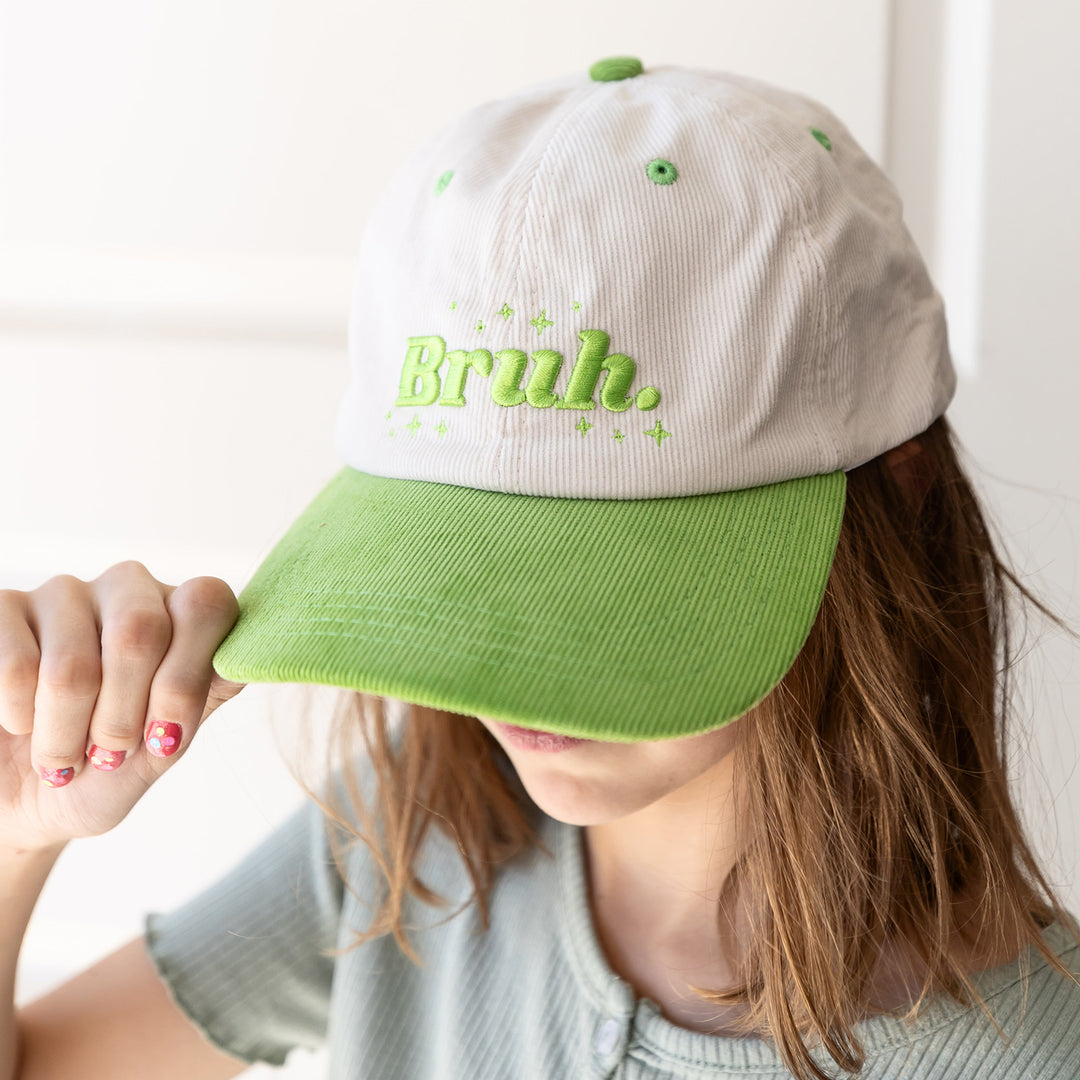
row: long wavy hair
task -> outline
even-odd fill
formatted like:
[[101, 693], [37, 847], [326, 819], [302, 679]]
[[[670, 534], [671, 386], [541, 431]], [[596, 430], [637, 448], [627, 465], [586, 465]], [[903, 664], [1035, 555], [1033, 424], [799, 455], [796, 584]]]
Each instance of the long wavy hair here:
[[[1011, 799], [1006, 768], [1006, 723], [1013, 710], [1012, 670], [1018, 655], [1016, 617], [1032, 607], [1064, 629], [1070, 629], [1005, 566], [959, 459], [956, 437], [943, 417], [918, 438], [922, 451], [907, 462], [903, 485], [882, 455], [848, 472], [845, 514], [824, 600], [804, 647], [779, 685], [742, 722], [734, 754], [736, 797], [747, 816], [746, 841], [723, 892], [751, 896], [749, 931], [739, 936], [736, 986], [691, 989], [706, 1001], [739, 1008], [738, 1032], [772, 1040], [791, 1073], [800, 1080], [829, 1080], [809, 1052], [820, 1044], [843, 1071], [856, 1075], [866, 1058], [852, 1025], [867, 1014], [867, 989], [885, 942], [902, 942], [926, 975], [909, 1020], [929, 994], [943, 992], [962, 1005], [978, 1004], [994, 1020], [955, 954], [955, 934], [978, 951], [1004, 926], [1018, 926], [1021, 947], [1029, 943], [1062, 975], [1072, 978], [1040, 933], [1059, 918], [1077, 935], [1030, 847]], [[339, 690], [327, 745], [328, 762], [354, 762], [366, 754], [375, 782], [370, 801], [350, 769], [342, 779], [348, 806], [296, 779], [349, 840], [367, 845], [381, 877], [372, 919], [337, 956], [390, 932], [413, 963], [422, 963], [404, 934], [403, 905], [409, 894], [436, 907], [449, 902], [423, 884], [416, 858], [429, 828], [440, 829], [456, 844], [468, 873], [483, 929], [490, 927], [488, 897], [499, 868], [541, 843], [537, 811], [499, 744], [477, 719], [404, 702], [396, 725], [381, 697]], [[332, 851], [344, 879], [345, 854], [331, 828]], [[961, 898], [979, 919], [956, 919]]]

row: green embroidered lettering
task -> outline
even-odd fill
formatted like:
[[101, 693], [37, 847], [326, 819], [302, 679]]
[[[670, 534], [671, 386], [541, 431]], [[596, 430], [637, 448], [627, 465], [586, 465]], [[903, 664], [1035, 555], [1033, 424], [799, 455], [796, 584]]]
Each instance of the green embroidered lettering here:
[[554, 384], [564, 359], [560, 353], [550, 350], [537, 350], [531, 357], [536, 364], [526, 386], [526, 400], [531, 406], [543, 408], [554, 405], [559, 401], [553, 390]]
[[556, 403], [556, 407], [579, 410], [589, 410], [595, 407], [592, 395], [601, 371], [607, 370], [608, 374], [601, 389], [601, 403], [606, 410], [616, 412], [624, 411], [634, 402], [634, 398], [624, 396], [634, 378], [635, 364], [631, 357], [621, 354], [606, 355], [610, 337], [602, 330], [582, 330], [578, 335], [583, 343], [575, 362], [564, 398]]
[[578, 353], [564, 397], [556, 403], [556, 407], [561, 409], [590, 410], [596, 407], [591, 395], [597, 382], [609, 342], [609, 337], [603, 330], [585, 330], [579, 332], [578, 336], [583, 343]]
[[[401, 406], [415, 406], [431, 404], [437, 399], [440, 389], [440, 382], [437, 370], [444, 359], [446, 346], [444, 339], [438, 336], [408, 337], [406, 355], [402, 370], [398, 398], [394, 404]], [[417, 378], [421, 380], [421, 389], [417, 392], [415, 386]], [[422, 360], [425, 350], [428, 354], [427, 363]]]
[[496, 353], [495, 357], [499, 362], [491, 387], [491, 397], [496, 404], [509, 407], [520, 404], [526, 400], [526, 392], [520, 388], [520, 381], [527, 364], [527, 356], [523, 351], [515, 349], [505, 349]]
[[490, 351], [482, 348], [468, 352], [461, 350], [455, 350], [448, 353], [449, 365], [445, 380], [443, 396], [438, 401], [439, 405], [464, 406], [466, 402], [463, 396], [464, 385], [468, 369], [472, 368], [485, 377], [491, 374], [493, 359]]
[[643, 387], [637, 394], [635, 399], [637, 407], [642, 411], [648, 411], [657, 407], [661, 398], [660, 392], [654, 387]]
[[601, 369], [607, 369], [608, 373], [602, 386], [600, 394], [602, 406], [609, 411], [618, 412], [625, 411], [635, 401], [634, 397], [624, 397], [635, 375], [635, 363], [630, 357], [623, 354], [611, 354], [605, 358], [605, 362], [601, 365]]
[[[538, 350], [529, 356], [521, 349], [503, 349], [494, 355], [487, 349], [447, 351], [446, 341], [438, 335], [409, 337], [399, 385], [399, 395], [394, 404], [401, 407], [438, 404], [461, 407], [465, 405], [464, 388], [469, 368], [486, 378], [495, 373], [489, 390], [494, 403], [509, 408], [526, 402], [533, 407], [589, 411], [597, 407], [593, 396], [603, 371], [607, 373], [599, 389], [600, 404], [607, 412], [624, 412], [632, 405], [645, 412], [656, 408], [661, 400], [660, 390], [649, 385], [632, 394], [628, 393], [636, 373], [636, 361], [622, 353], [606, 354], [611, 340], [604, 330], [590, 329], [577, 332], [581, 344], [562, 399], [554, 391], [564, 357], [554, 350]], [[530, 357], [535, 365], [523, 391], [521, 384]], [[439, 370], [445, 358], [449, 360], [448, 368], [441, 380]], [[485, 327], [480, 320], [477, 331]], [[655, 439], [665, 436], [651, 433]]]

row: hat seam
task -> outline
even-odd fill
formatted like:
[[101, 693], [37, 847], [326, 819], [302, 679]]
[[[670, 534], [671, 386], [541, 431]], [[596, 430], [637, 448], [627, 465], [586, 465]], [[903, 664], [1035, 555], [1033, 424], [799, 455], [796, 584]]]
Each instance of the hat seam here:
[[834, 461], [840, 461], [840, 448], [836, 441], [831, 439], [819, 419], [826, 381], [824, 357], [832, 352], [832, 341], [825, 347], [824, 340], [826, 333], [831, 337], [832, 320], [828, 318], [828, 297], [820, 251], [814, 248], [807, 209], [802, 190], [790, 171], [783, 171], [775, 153], [753, 125], [733, 109], [731, 116], [764, 152], [763, 157], [774, 176], [794, 197], [792, 204], [798, 213], [798, 234], [804, 243], [792, 246], [799, 267], [811, 269], [803, 280], [810, 286], [811, 295], [820, 298], [820, 303], [813, 306], [813, 324], [811, 340], [822, 343], [812, 358], [813, 378], [808, 385], [815, 396], [815, 407], [811, 409], [804, 404], [801, 416], [811, 429], [823, 458], [827, 459], [831, 450]]
[[[531, 237], [535, 235], [535, 229], [530, 227], [530, 210], [534, 204], [534, 194], [543, 165], [567, 122], [590, 101], [594, 87], [605, 84], [592, 83], [582, 88], [572, 87], [560, 110], [550, 119], [550, 133], [538, 154], [522, 203], [521, 219], [522, 223], [518, 235], [517, 263], [512, 281], [511, 292], [521, 296], [520, 284], [524, 261], [524, 250], [527, 228]], [[503, 486], [503, 451], [508, 441], [508, 428], [512, 415], [510, 408], [504, 408], [499, 435], [499, 444], [492, 467], [497, 484]], [[513, 463], [515, 470], [520, 468], [521, 462]]]
[[[761, 136], [754, 123], [754, 117], [743, 105], [741, 100], [719, 100], [715, 95], [680, 87], [671, 87], [668, 96], [686, 98], [706, 104], [722, 117], [738, 125], [745, 136], [754, 141], [761, 151], [762, 160], [780, 186], [795, 196], [793, 203], [798, 215], [798, 233], [804, 245], [794, 245], [795, 258], [801, 267], [806, 267], [806, 256], [812, 249], [807, 209], [801, 188], [790, 172], [781, 172], [775, 151]], [[839, 462], [841, 455], [838, 442], [829, 436], [824, 425], [817, 418], [821, 409], [804, 407], [800, 416], [812, 431], [818, 448], [824, 458]], [[814, 377], [806, 384], [815, 397], [815, 407], [822, 401], [825, 387], [825, 357], [831, 352], [832, 344], [830, 340], [829, 349], [821, 348], [813, 358]], [[818, 273], [809, 273], [805, 279], [812, 287], [811, 294], [820, 297], [822, 308], [828, 302], [820, 257], [812, 261]], [[820, 341], [832, 324], [820, 307], [814, 305], [814, 338]], [[768, 108], [783, 111], [771, 101], [755, 92], [754, 99]], [[791, 118], [791, 113], [784, 112], [785, 117]], [[835, 471], [836, 466], [822, 472]]]

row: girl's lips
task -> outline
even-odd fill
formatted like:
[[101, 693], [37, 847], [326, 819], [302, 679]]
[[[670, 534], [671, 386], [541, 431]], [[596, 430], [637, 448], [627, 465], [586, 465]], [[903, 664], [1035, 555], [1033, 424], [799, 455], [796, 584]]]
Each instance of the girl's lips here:
[[524, 728], [499, 722], [496, 725], [508, 743], [519, 748], [543, 752], [559, 752], [577, 745], [593, 741], [554, 733]]

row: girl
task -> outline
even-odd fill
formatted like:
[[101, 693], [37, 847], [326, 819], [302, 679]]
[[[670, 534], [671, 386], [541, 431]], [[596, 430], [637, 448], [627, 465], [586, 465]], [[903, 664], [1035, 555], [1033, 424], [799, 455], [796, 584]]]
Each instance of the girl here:
[[1080, 930], [1037, 866], [1010, 799], [1003, 758], [1014, 598], [1047, 611], [999, 560], [943, 415], [955, 388], [941, 301], [902, 222], [896, 192], [832, 113], [806, 97], [727, 73], [657, 68], [620, 56], [478, 108], [414, 153], [394, 178], [365, 231], [350, 327], [351, 378], [334, 436], [345, 463], [236, 597], [215, 577], [164, 586], [136, 562], [117, 565], [91, 583], [61, 575], [30, 593], [0, 592], [2, 779], [3, 935], [9, 987], [25, 922], [54, 859], [69, 838], [108, 830], [186, 747], [202, 720], [249, 681], [321, 683], [344, 688], [326, 787], [214, 887], [172, 912], [148, 914], [145, 935], [5, 1022], [1, 1077], [225, 1077], [325, 1042], [337, 1078], [799, 1077], [1074, 1077], [1080, 1057]]

